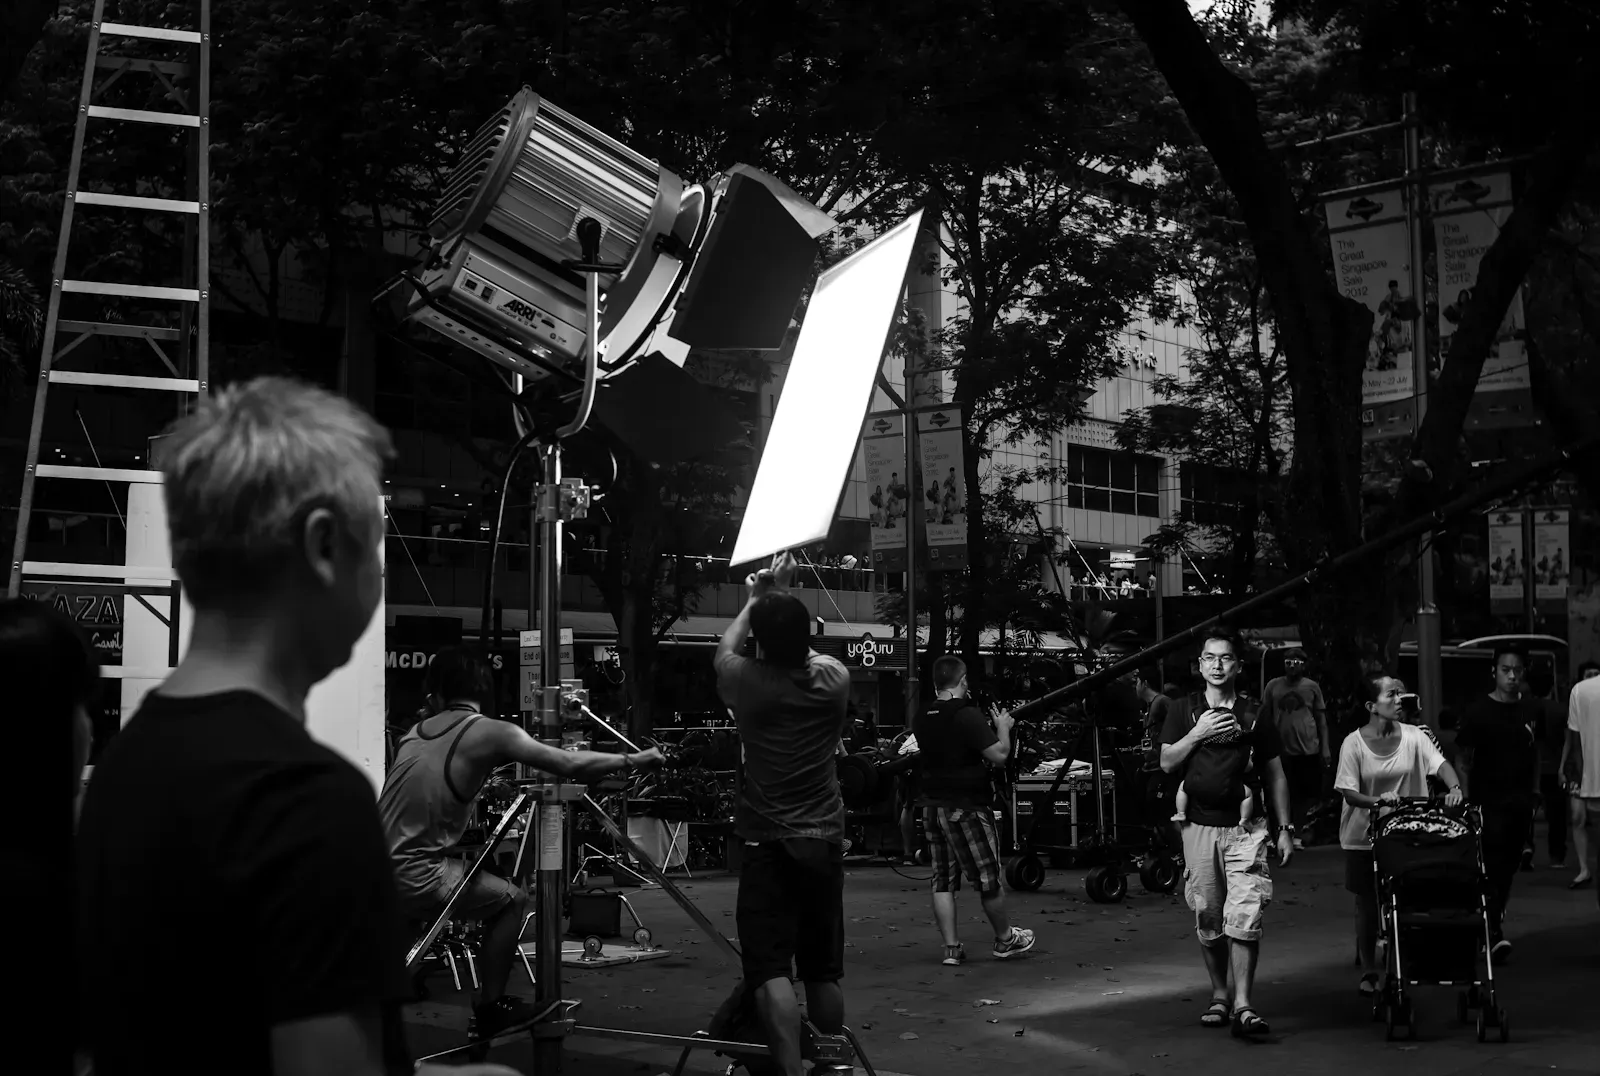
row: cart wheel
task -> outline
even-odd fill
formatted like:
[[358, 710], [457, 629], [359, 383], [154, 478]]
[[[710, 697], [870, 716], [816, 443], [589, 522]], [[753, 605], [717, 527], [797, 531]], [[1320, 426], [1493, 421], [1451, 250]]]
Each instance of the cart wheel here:
[[1177, 887], [1179, 873], [1176, 861], [1172, 857], [1162, 854], [1152, 854], [1144, 858], [1140, 865], [1139, 873], [1141, 884], [1148, 893], [1171, 894]]
[[590, 959], [595, 959], [601, 956], [603, 949], [603, 943], [601, 937], [594, 935], [588, 935], [583, 942], [583, 952], [584, 956]]
[[1399, 1017], [1396, 1005], [1386, 1005], [1384, 1009], [1384, 1019], [1386, 1036], [1386, 1041], [1393, 1041], [1396, 1037], [1396, 1028]]
[[1091, 900], [1097, 903], [1118, 903], [1125, 897], [1127, 889], [1126, 880], [1119, 869], [1108, 866], [1100, 866], [1091, 870], [1085, 877], [1085, 889]]
[[1406, 1037], [1410, 1040], [1416, 1040], [1416, 1030], [1417, 1012], [1414, 999], [1408, 997], [1404, 1002], [1402, 1016], [1406, 1031]]
[[1045, 868], [1041, 859], [1033, 853], [1021, 853], [1007, 860], [1004, 870], [1004, 876], [1010, 888], [1016, 891], [1029, 892], [1037, 891], [1043, 884], [1045, 877]]
[[1487, 1042], [1488, 1032], [1489, 1027], [1487, 1010], [1480, 1010], [1476, 1022], [1477, 1040], [1481, 1043]]
[[647, 949], [650, 947], [653, 937], [648, 928], [641, 926], [633, 932], [633, 939], [636, 945], [642, 949]]
[[1457, 996], [1457, 1004], [1456, 1009], [1458, 1022], [1464, 1025], [1471, 1023], [1469, 996], [1466, 991], [1460, 991]]
[[1497, 1020], [1499, 1036], [1499, 1041], [1504, 1044], [1510, 1041], [1510, 1035], [1509, 1018], [1504, 1009], [1499, 1009], [1497, 1012]]
[[1103, 886], [1104, 878], [1104, 868], [1096, 867], [1087, 872], [1084, 879], [1085, 893], [1094, 903], [1105, 903]]

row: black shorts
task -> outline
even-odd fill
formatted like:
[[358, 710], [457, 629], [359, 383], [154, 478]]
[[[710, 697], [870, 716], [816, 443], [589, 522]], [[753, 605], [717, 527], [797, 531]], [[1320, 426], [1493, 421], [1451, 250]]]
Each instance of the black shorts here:
[[842, 979], [844, 950], [843, 877], [843, 851], [841, 845], [813, 838], [792, 838], [744, 845], [737, 900], [736, 916], [745, 985], [751, 990], [772, 979], [793, 977], [802, 982], [830, 982]]
[[1369, 850], [1345, 850], [1345, 888], [1350, 892], [1359, 896], [1371, 898], [1376, 895], [1376, 881], [1374, 871], [1374, 853]]

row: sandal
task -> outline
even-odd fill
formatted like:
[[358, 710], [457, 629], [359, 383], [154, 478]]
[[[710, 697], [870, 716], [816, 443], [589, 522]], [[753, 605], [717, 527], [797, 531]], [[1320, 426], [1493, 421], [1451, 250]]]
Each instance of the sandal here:
[[1244, 1038], [1269, 1034], [1269, 1025], [1256, 1012], [1253, 1008], [1245, 1007], [1234, 1012], [1232, 1022], [1232, 1035], [1236, 1038]]
[[1214, 1028], [1219, 1028], [1227, 1025], [1231, 1014], [1229, 1006], [1226, 1001], [1214, 999], [1202, 1016], [1200, 1022], [1203, 1027]]
[[1359, 993], [1364, 997], [1373, 997], [1378, 993], [1381, 976], [1377, 973], [1367, 973], [1362, 976], [1359, 987]]

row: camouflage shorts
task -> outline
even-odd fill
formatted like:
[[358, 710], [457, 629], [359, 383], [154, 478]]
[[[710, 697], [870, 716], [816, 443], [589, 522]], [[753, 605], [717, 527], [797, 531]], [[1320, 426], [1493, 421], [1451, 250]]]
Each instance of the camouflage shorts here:
[[1272, 898], [1272, 883], [1268, 865], [1269, 831], [1265, 820], [1258, 818], [1246, 826], [1217, 827], [1186, 823], [1182, 828], [1185, 860], [1184, 885], [1187, 904], [1195, 912], [1197, 935], [1203, 945], [1215, 945], [1224, 937], [1253, 942], [1260, 938], [1264, 913]]

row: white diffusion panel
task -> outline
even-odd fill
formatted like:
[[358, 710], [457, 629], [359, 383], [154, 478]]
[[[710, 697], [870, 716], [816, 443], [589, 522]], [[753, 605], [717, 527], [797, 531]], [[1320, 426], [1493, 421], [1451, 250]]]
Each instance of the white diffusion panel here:
[[810, 300], [731, 559], [739, 566], [826, 537], [854, 455], [886, 341], [900, 298], [922, 218], [921, 211], [821, 276]]

